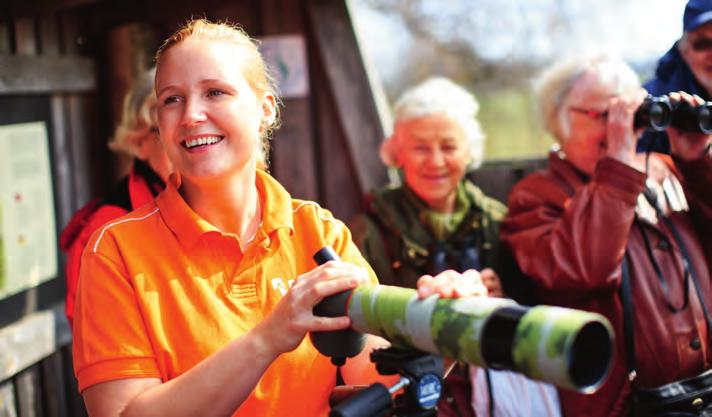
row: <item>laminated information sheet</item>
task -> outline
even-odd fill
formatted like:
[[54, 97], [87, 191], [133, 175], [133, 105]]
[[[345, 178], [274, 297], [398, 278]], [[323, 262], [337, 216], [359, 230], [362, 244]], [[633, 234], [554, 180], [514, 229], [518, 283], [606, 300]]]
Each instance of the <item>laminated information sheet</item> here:
[[47, 130], [44, 121], [0, 126], [0, 299], [32, 287], [57, 276], [57, 246], [54, 203]]

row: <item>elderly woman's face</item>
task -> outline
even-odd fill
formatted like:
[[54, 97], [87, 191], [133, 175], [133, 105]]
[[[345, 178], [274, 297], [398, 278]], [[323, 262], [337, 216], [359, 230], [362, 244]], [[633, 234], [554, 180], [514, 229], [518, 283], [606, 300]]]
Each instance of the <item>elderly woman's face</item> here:
[[396, 124], [396, 135], [398, 142], [397, 164], [404, 172], [406, 185], [432, 208], [441, 212], [452, 212], [454, 208], [456, 187], [465, 174], [467, 165], [470, 160], [470, 154], [464, 131], [457, 122], [443, 115], [430, 115], [400, 122]]
[[599, 159], [606, 155], [607, 144], [606, 139], [607, 115], [610, 99], [616, 96], [616, 86], [612, 83], [601, 82], [593, 73], [589, 72], [581, 77], [574, 85], [565, 102], [563, 111], [567, 112], [570, 127], [568, 137], [564, 139], [561, 145], [567, 159], [580, 170], [588, 175], [592, 174]]

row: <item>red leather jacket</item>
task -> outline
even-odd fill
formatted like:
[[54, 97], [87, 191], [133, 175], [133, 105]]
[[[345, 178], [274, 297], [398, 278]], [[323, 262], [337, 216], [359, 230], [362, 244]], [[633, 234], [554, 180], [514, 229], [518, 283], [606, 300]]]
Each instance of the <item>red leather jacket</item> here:
[[128, 176], [115, 187], [107, 198], [100, 198], [92, 200], [76, 212], [65, 227], [60, 235], [60, 248], [67, 253], [67, 259], [65, 272], [66, 278], [65, 313], [71, 326], [73, 322], [81, 256], [85, 246], [94, 231], [110, 221], [122, 216], [135, 209], [151, 201], [165, 186], [163, 182], [151, 168], [143, 162], [136, 160], [132, 169]]
[[[544, 303], [598, 312], [610, 319], [616, 334], [616, 354], [610, 376], [596, 394], [584, 395], [568, 391], [559, 392], [566, 416], [604, 417], [626, 415], [629, 409], [628, 399], [631, 387], [627, 379], [627, 361], [623, 335], [622, 303], [619, 294], [622, 258], [626, 250], [630, 253], [630, 270], [635, 321], [634, 331], [637, 377], [635, 383], [642, 387], [655, 387], [679, 379], [696, 375], [711, 367], [712, 353], [703, 313], [691, 282], [689, 292], [689, 307], [675, 314], [666, 307], [660, 284], [645, 247], [638, 223], [644, 228], [669, 287], [669, 298], [675, 306], [681, 306], [683, 297], [682, 255], [669, 230], [660, 223], [654, 224], [636, 219], [635, 210], [638, 196], [644, 189], [645, 175], [613, 159], [604, 158], [598, 164], [592, 178], [587, 178], [555, 153], [551, 153], [547, 170], [532, 174], [515, 186], [510, 197], [508, 216], [502, 225], [502, 238], [512, 249], [521, 270], [533, 280], [537, 298]], [[690, 212], [675, 212], [669, 216], [682, 235], [699, 276], [706, 305], [712, 306], [710, 267], [712, 256], [712, 158], [708, 155], [697, 162], [673, 164], [668, 157], [669, 165], [678, 172], [690, 208]]]

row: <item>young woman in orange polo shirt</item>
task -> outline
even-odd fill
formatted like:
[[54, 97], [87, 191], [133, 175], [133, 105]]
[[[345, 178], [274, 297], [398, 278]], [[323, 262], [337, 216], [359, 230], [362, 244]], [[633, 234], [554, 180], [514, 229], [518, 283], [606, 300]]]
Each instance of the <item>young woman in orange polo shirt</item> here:
[[[328, 413], [327, 397], [335, 382], [335, 368], [304, 338], [308, 332], [337, 330], [349, 327], [349, 317], [326, 318], [313, 316], [312, 309], [322, 298], [376, 279], [351, 240], [348, 228], [314, 203], [295, 200], [265, 172], [266, 137], [277, 121], [277, 100], [258, 50], [246, 34], [236, 27], [196, 19], [169, 38], [158, 52], [156, 82], [160, 137], [176, 172], [156, 201], [106, 226], [93, 235], [83, 258], [75, 326], [74, 356], [76, 373], [90, 416], [316, 416]], [[450, 271], [434, 277], [425, 277], [418, 283], [421, 298], [436, 293], [449, 297], [487, 294], [477, 271], [460, 274]], [[374, 370], [362, 356], [348, 361], [342, 372], [347, 383], [367, 383]], [[309, 257], [324, 244], [332, 245], [344, 261], [332, 261], [316, 268]]]

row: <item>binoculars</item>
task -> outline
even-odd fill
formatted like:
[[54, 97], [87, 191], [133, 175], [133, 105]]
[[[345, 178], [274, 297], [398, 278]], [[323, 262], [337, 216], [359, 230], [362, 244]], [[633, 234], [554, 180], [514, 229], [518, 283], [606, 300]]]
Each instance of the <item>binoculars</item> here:
[[686, 102], [682, 101], [676, 103], [672, 103], [667, 95], [659, 96], [655, 96], [649, 95], [636, 111], [634, 117], [634, 128], [646, 128], [655, 131], [664, 131], [670, 126], [683, 131], [703, 133], [708, 134], [712, 133], [712, 102], [708, 102], [701, 105], [693, 106]]

